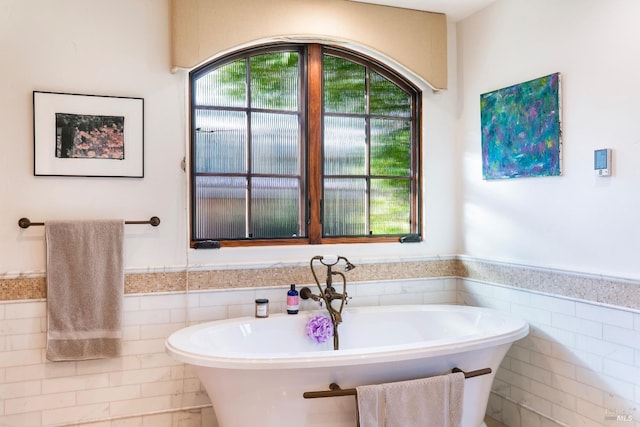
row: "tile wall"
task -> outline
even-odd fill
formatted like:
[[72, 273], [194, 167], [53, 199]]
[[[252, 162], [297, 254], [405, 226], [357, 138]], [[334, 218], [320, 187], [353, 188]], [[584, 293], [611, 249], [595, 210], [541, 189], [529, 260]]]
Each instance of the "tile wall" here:
[[[201, 409], [209, 406], [208, 398], [193, 375], [182, 365], [173, 361], [164, 353], [164, 340], [173, 331], [185, 325], [185, 294], [160, 294], [129, 296], [125, 297], [124, 328], [124, 339], [121, 357], [105, 360], [51, 363], [45, 360], [46, 303], [42, 300], [9, 302], [0, 305], [0, 427], [69, 426], [130, 427], [162, 427], [214, 425], [211, 409]], [[193, 408], [189, 411], [173, 412], [175, 408]]]
[[544, 293], [465, 279], [458, 279], [458, 303], [495, 308], [519, 315], [529, 322], [531, 331], [528, 337], [514, 344], [504, 360], [494, 382], [493, 390], [487, 414], [510, 427], [595, 426], [640, 427], [640, 312], [630, 309], [622, 309], [572, 298], [552, 296]]
[[[518, 314], [531, 323], [531, 335], [513, 345], [497, 375], [487, 413], [510, 427], [583, 426], [640, 427], [640, 336], [639, 283], [463, 259], [450, 259], [392, 265], [359, 266], [360, 272], [349, 283], [352, 305], [375, 305], [417, 303], [457, 303], [493, 307]], [[8, 299], [0, 304], [0, 427], [54, 427], [69, 426], [128, 427], [216, 427], [214, 414], [207, 396], [190, 370], [165, 354], [164, 341], [171, 332], [192, 323], [253, 314], [255, 297], [269, 297], [271, 312], [284, 312], [285, 292], [289, 283], [306, 283], [302, 267], [287, 267], [280, 276], [284, 284], [274, 285], [275, 279], [256, 281], [260, 271], [245, 271], [200, 272], [202, 279], [183, 280], [185, 274], [165, 275], [165, 285], [159, 286], [152, 273], [141, 280], [136, 290], [125, 295], [124, 329], [125, 337], [122, 356], [117, 359], [54, 363], [45, 361], [46, 303], [43, 298]], [[165, 290], [164, 286], [188, 286], [185, 282], [192, 282], [189, 292]], [[0, 282], [0, 297], [4, 289], [21, 289], [14, 283], [17, 278], [6, 287]], [[381, 275], [383, 280], [372, 281], [370, 275]]]
[[[270, 298], [270, 312], [284, 312], [287, 286], [270, 287], [230, 290], [209, 290], [188, 292], [126, 295], [124, 307], [124, 343], [121, 357], [105, 360], [51, 363], [45, 360], [46, 303], [43, 299], [0, 303], [0, 427], [77, 426], [90, 427], [216, 427], [215, 417], [208, 398], [190, 369], [175, 361], [164, 352], [164, 341], [170, 333], [191, 323], [249, 315], [253, 315], [255, 297]], [[401, 304], [427, 302], [456, 303], [456, 278], [442, 278], [350, 284], [351, 305]]]

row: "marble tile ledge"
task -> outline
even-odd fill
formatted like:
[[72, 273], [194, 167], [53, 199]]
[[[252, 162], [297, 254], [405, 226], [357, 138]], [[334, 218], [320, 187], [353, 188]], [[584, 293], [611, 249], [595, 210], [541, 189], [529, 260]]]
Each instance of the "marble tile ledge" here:
[[460, 264], [459, 278], [518, 288], [544, 294], [568, 298], [603, 305], [640, 311], [640, 281], [575, 272], [488, 261], [461, 257], [457, 260]]
[[[392, 262], [360, 263], [357, 268], [349, 273], [348, 281], [353, 282], [451, 277], [507, 286], [557, 296], [640, 311], [640, 281], [608, 277], [497, 262], [465, 257], [443, 258]], [[166, 292], [182, 292], [188, 290], [215, 290], [285, 286], [292, 283], [307, 284], [313, 283], [313, 278], [307, 265], [290, 265], [265, 268], [225, 269], [189, 271], [153, 272], [144, 273], [134, 272], [125, 275], [125, 294], [136, 294]], [[28, 300], [46, 298], [46, 281], [44, 276], [23, 276], [4, 278], [0, 277], [0, 301]]]

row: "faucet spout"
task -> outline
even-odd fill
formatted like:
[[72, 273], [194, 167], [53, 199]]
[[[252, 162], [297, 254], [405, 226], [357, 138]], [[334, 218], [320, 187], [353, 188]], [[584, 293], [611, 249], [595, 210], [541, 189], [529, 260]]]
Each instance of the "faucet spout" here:
[[321, 301], [324, 299], [323, 298], [315, 294], [313, 294], [311, 290], [307, 287], [303, 287], [300, 291], [300, 298], [304, 300], [309, 299], [311, 299], [317, 302], [317, 301]]

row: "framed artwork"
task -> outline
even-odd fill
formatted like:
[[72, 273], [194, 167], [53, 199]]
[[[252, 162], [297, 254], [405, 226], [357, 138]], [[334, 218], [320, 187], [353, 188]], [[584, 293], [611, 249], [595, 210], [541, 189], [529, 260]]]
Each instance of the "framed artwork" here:
[[144, 175], [144, 104], [141, 98], [88, 95], [33, 91], [34, 142], [34, 176], [128, 177], [141, 179]]
[[561, 145], [560, 74], [556, 73], [529, 81], [482, 94], [480, 98], [481, 110], [482, 153], [483, 177], [488, 180], [510, 178], [561, 175]]

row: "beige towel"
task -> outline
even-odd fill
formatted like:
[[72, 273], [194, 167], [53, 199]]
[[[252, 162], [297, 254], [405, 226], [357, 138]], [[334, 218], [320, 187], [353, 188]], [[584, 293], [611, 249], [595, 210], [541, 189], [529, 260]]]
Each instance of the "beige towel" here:
[[46, 358], [52, 361], [83, 360], [118, 356], [120, 352], [120, 342], [122, 334], [121, 317], [124, 289], [123, 246], [124, 220], [106, 220], [102, 221], [51, 221], [45, 223], [45, 230], [47, 253], [47, 349]]
[[362, 386], [356, 388], [360, 427], [460, 427], [462, 418], [464, 383], [464, 372], [450, 374], [415, 380], [376, 385]]

